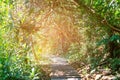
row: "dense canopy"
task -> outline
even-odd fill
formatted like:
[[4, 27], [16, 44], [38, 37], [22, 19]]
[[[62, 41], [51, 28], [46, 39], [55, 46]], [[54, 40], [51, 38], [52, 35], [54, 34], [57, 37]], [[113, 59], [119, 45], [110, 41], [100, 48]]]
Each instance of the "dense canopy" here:
[[[40, 76], [41, 75], [46, 73], [43, 72], [42, 72], [41, 65], [39, 65], [40, 60], [44, 60], [41, 55], [49, 54], [60, 55], [65, 57], [69, 59], [70, 63], [78, 62], [78, 65], [82, 65], [84, 62], [84, 66], [88, 65], [92, 69], [91, 70], [99, 66], [103, 66], [103, 68], [109, 68], [114, 72], [119, 73], [120, 69], [120, 1], [118, 0], [0, 0], [0, 79], [5, 80], [9, 80], [7, 79], [14, 80], [31, 80], [35, 77], [37, 73], [41, 72]], [[41, 80], [42, 78], [43, 77], [38, 78]]]

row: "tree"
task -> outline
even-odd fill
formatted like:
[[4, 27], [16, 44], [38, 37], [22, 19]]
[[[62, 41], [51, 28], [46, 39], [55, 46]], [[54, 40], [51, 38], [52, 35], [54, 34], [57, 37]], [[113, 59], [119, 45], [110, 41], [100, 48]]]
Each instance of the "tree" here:
[[[84, 1], [78, 0], [73, 0], [81, 7], [79, 8], [83, 8], [86, 13], [89, 13], [87, 14], [91, 16], [94, 17], [90, 19], [94, 21], [95, 20], [99, 21], [97, 23], [98, 25], [99, 23], [102, 28], [103, 26], [105, 30], [106, 27], [106, 32], [104, 33], [107, 33], [107, 36], [103, 35], [103, 39], [98, 43], [106, 45], [105, 46], [104, 50], [105, 50], [104, 54], [108, 54], [109, 52], [109, 55], [107, 59], [109, 60], [109, 58], [112, 58], [113, 60], [113, 62], [115, 58], [117, 63], [119, 61], [120, 53], [119, 55], [120, 48], [119, 44], [120, 44], [119, 42], [120, 38], [120, 24], [119, 26], [120, 22], [119, 18], [120, 14], [120, 1], [118, 0], [110, 0], [112, 1], [106, 0], [97, 1], [95, 0], [82, 0]], [[118, 66], [119, 64], [120, 63], [115, 64]]]

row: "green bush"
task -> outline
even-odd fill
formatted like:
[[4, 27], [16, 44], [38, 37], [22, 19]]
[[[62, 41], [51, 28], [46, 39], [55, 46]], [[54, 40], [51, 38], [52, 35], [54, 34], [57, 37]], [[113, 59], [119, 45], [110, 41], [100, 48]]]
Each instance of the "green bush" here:
[[[0, 28], [0, 80], [31, 80], [35, 78], [33, 77], [38, 77], [38, 79], [40, 79], [40, 75], [42, 75], [44, 75], [40, 72], [42, 72], [42, 70], [40, 66], [39, 65], [37, 66], [33, 64], [36, 64], [32, 61], [31, 60], [29, 56], [27, 55], [31, 53], [32, 53], [31, 50], [31, 46], [27, 45], [25, 44], [27, 43], [23, 43], [18, 40], [19, 37], [17, 33], [18, 30], [13, 21], [11, 17], [11, 8], [13, 8], [13, 3], [12, 5], [13, 0], [0, 0], [0, 23], [1, 21]], [[38, 74], [40, 73], [42, 74], [38, 75], [35, 74]]]

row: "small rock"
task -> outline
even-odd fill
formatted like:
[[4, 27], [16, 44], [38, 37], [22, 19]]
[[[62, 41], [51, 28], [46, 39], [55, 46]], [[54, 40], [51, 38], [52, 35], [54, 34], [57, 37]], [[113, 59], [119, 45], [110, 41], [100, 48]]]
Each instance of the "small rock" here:
[[86, 78], [91, 78], [91, 76], [92, 75], [88, 74], [87, 73]]
[[115, 75], [119, 78], [120, 78], [120, 74]]
[[94, 69], [89, 73], [92, 74], [96, 72], [96, 69]]
[[100, 79], [104, 80], [108, 80], [108, 76], [104, 76]]
[[104, 76], [103, 75], [102, 80], [113, 80], [118, 79], [114, 76]]
[[118, 77], [114, 77], [116, 76], [112, 77], [111, 76], [110, 80], [117, 80]]
[[111, 73], [111, 71], [110, 70], [106, 70], [101, 73], [105, 76], [112, 74]]
[[98, 74], [97, 76], [96, 74], [95, 80], [100, 80], [102, 78], [102, 74]]
[[96, 74], [93, 74], [92, 77], [95, 78], [96, 76]]

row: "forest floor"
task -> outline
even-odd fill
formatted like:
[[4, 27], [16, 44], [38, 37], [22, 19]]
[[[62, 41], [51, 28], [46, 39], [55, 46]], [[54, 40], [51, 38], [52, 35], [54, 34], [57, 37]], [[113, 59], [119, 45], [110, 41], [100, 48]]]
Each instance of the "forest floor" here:
[[45, 55], [44, 57], [49, 60], [48, 61], [46, 64], [44, 61], [44, 65], [45, 65], [43, 68], [50, 77], [51, 79], [49, 80], [67, 80], [68, 77], [72, 79], [69, 80], [80, 80], [81, 77], [81, 80], [120, 80], [120, 74], [118, 73], [113, 73], [111, 69], [105, 69], [101, 67], [99, 67], [95, 69], [91, 70], [89, 65], [85, 65], [80, 63], [81, 62], [68, 63], [67, 59], [63, 58], [59, 56], [51, 55]]
[[82, 80], [120, 80], [120, 73], [110, 70], [112, 69], [106, 68], [106, 69], [101, 66], [100, 66], [96, 68], [91, 70], [89, 65], [85, 65], [78, 62], [71, 63], [71, 65], [76, 69], [80, 76], [81, 76]]

